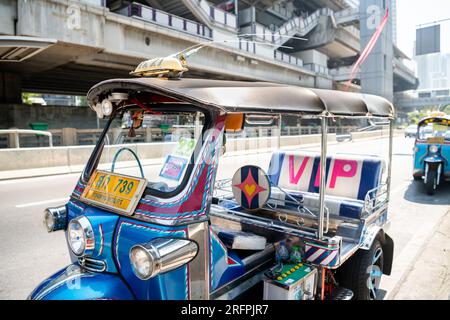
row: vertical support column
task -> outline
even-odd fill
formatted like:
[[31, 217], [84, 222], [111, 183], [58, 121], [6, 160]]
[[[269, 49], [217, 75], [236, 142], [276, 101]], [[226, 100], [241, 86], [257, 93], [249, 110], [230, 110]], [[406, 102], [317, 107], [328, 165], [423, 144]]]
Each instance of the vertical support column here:
[[328, 118], [324, 116], [321, 119], [321, 147], [320, 170], [320, 185], [319, 190], [320, 202], [320, 206], [318, 226], [318, 239], [322, 239], [323, 237], [324, 222], [325, 206], [325, 201], [324, 196], [325, 198], [326, 178], [326, 173], [327, 141], [327, 126]]
[[188, 227], [188, 234], [189, 238], [197, 243], [199, 247], [198, 253], [194, 260], [188, 264], [189, 272], [189, 284], [190, 299], [195, 300], [209, 300], [210, 296], [209, 288], [210, 282], [210, 266], [209, 227], [207, 222], [201, 222], [196, 224], [190, 224]]
[[196, 112], [195, 122], [194, 127], [194, 136], [196, 140], [198, 140], [201, 134], [201, 127], [202, 129], [200, 122], [200, 112]]
[[14, 132], [9, 134], [8, 135], [8, 148], [20, 148], [19, 132]]
[[150, 127], [146, 127], [145, 130], [145, 142], [147, 143], [152, 142], [152, 128]]
[[[393, 10], [390, 9], [388, 21], [374, 48], [362, 65], [360, 75], [362, 92], [382, 96], [393, 102], [393, 61], [394, 55], [393, 48], [392, 23], [395, 18]], [[360, 0], [360, 28], [361, 50], [365, 48], [382, 20], [390, 1], [386, 0]]]
[[63, 128], [62, 131], [62, 145], [66, 146], [70, 146], [77, 145], [77, 129], [75, 128]]
[[22, 104], [22, 84], [20, 75], [12, 73], [0, 72], [0, 103], [15, 103]]
[[279, 116], [278, 131], [277, 141], [278, 145], [278, 149], [282, 148], [281, 147], [281, 138], [282, 122], [282, 116], [281, 113]]
[[391, 183], [392, 165], [393, 145], [393, 137], [394, 121], [395, 120], [391, 119], [388, 121], [390, 122], [389, 127], [389, 160], [388, 169], [387, 188], [387, 196], [389, 200], [390, 195]]

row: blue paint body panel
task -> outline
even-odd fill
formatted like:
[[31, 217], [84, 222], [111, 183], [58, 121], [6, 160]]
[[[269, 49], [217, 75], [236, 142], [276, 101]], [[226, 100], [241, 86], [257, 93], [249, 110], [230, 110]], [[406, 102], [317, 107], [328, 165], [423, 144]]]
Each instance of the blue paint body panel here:
[[130, 300], [135, 298], [121, 278], [117, 275], [105, 273], [96, 273], [83, 270], [77, 265], [73, 264], [59, 271], [45, 280], [31, 293], [30, 298], [34, 300], [84, 300], [101, 299], [124, 300]]
[[158, 275], [148, 280], [141, 280], [133, 273], [129, 256], [129, 252], [132, 246], [145, 243], [153, 239], [162, 237], [181, 238], [187, 238], [187, 229], [185, 226], [181, 227], [168, 227], [150, 224], [126, 218], [120, 218], [117, 227], [113, 247], [118, 267], [120, 272], [133, 291], [137, 299], [148, 300], [158, 300], [162, 299], [177, 300], [183, 300], [188, 299], [189, 295], [188, 276], [188, 269], [187, 265], [181, 267], [167, 273]]
[[218, 288], [244, 274], [245, 273], [245, 269], [241, 260], [236, 254], [231, 251], [228, 251], [227, 249], [217, 236], [214, 231], [210, 231], [210, 255], [211, 281], [210, 286], [211, 292]]
[[[113, 239], [118, 219], [119, 221], [119, 216], [110, 213], [94, 207], [70, 200], [67, 206], [68, 210], [69, 221], [74, 218], [82, 214], [88, 218], [94, 231], [95, 249], [91, 258], [104, 261], [107, 267], [106, 272], [117, 273], [118, 271], [115, 264], [112, 248]], [[72, 261], [75, 262], [78, 258], [72, 254], [71, 255]], [[72, 251], [68, 248], [70, 253]]]

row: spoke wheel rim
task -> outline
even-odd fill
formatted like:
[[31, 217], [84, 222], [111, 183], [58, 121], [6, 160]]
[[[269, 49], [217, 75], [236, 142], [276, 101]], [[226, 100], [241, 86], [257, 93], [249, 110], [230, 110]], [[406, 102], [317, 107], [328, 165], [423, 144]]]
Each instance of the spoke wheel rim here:
[[369, 282], [368, 280], [369, 288], [369, 292], [370, 298], [371, 300], [375, 300], [377, 299], [377, 295], [381, 280], [382, 272], [382, 260], [383, 252], [381, 247], [380, 247], [375, 250], [375, 251], [372, 258], [372, 263], [370, 267], [369, 268]]

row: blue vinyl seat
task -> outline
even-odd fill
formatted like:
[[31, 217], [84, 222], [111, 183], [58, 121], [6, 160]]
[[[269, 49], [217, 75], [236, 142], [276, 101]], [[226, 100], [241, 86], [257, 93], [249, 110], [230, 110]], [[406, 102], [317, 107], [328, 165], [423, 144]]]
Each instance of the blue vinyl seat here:
[[[327, 157], [326, 170], [326, 192], [325, 203], [331, 214], [351, 218], [360, 218], [363, 211], [366, 194], [371, 190], [380, 186], [381, 181], [385, 166], [384, 160], [379, 157], [354, 155], [335, 155]], [[277, 186], [298, 197], [302, 197], [303, 205], [310, 209], [319, 209], [320, 155], [312, 152], [290, 152], [277, 152], [273, 153], [267, 174], [272, 184]]]

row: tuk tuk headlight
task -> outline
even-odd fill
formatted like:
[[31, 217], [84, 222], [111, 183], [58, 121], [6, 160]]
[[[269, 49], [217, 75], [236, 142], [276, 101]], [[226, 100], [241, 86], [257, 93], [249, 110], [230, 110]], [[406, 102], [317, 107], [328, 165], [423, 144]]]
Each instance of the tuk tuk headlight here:
[[69, 223], [67, 233], [68, 231], [68, 242], [71, 249], [74, 254], [78, 256], [87, 256], [92, 254], [94, 250], [95, 245], [94, 232], [92, 227], [88, 219], [84, 216], [80, 216], [71, 220]]
[[129, 255], [133, 271], [138, 278], [142, 280], [146, 280], [159, 274], [171, 271], [188, 263], [196, 257], [198, 251], [198, 247], [196, 243], [188, 239], [166, 238], [158, 238], [142, 245], [136, 245], [131, 248]]
[[50, 232], [61, 230], [65, 229], [67, 226], [67, 211], [65, 206], [61, 206], [59, 207], [47, 208], [44, 212], [44, 227], [45, 225], [47, 231]]
[[148, 253], [143, 247], [139, 246], [134, 246], [130, 251], [130, 259], [132, 266], [133, 271], [139, 279], [147, 279], [152, 276], [154, 272], [155, 262], [153, 259], [153, 255]]
[[108, 116], [111, 115], [112, 111], [113, 111], [113, 107], [112, 102], [107, 99], [104, 99], [101, 104], [101, 110], [104, 116]]
[[431, 145], [429, 148], [429, 152], [434, 154], [438, 152], [439, 149], [438, 146], [434, 145]]

